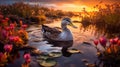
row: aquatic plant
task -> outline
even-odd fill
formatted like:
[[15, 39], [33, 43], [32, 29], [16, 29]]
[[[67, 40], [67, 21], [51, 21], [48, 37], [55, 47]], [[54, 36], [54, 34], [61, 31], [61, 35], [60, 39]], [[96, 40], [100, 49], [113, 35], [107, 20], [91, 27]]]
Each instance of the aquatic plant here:
[[[15, 50], [17, 49], [22, 47], [22, 46], [26, 45], [26, 44], [28, 40], [28, 33], [26, 31], [27, 25], [22, 23], [21, 24], [20, 28], [19, 26], [16, 26], [18, 25], [14, 22], [15, 23], [11, 23], [9, 18], [6, 17], [5, 19], [3, 15], [0, 15], [1, 16], [0, 19], [0, 33], [1, 31], [0, 36], [0, 66], [4, 66], [3, 67], [9, 62], [13, 60], [10, 59], [14, 56], [18, 56], [14, 54], [18, 54], [18, 51], [17, 53], [15, 52], [19, 50]], [[27, 60], [27, 62], [30, 62], [30, 60]]]
[[97, 6], [93, 7], [99, 11], [94, 11], [89, 13], [88, 11], [88, 16], [85, 16], [83, 17], [81, 22], [84, 28], [86, 28], [90, 26], [91, 25], [95, 26], [97, 32], [108, 36], [109, 37], [115, 37], [116, 35], [120, 35], [119, 32], [120, 34], [120, 28], [119, 30], [120, 26], [120, 4], [118, 3], [115, 3], [111, 4], [107, 4], [103, 5], [106, 7], [102, 7], [101, 4], [95, 5]]
[[4, 67], [4, 66], [7, 62], [8, 61], [7, 58], [8, 57], [6, 53], [4, 53], [0, 52], [0, 67]]
[[97, 47], [98, 43], [98, 40], [94, 40], [94, 43]]
[[96, 42], [94, 42], [95, 46], [96, 46], [98, 59], [100, 60], [100, 63], [98, 64], [102, 64], [103, 62], [103, 67], [105, 66], [109, 67], [112, 66], [112, 67], [116, 66], [116, 67], [120, 66], [119, 64], [120, 60], [120, 39], [118, 37], [110, 39], [107, 39], [110, 41], [106, 41], [108, 40], [104, 37], [100, 37], [99, 42], [99, 43], [104, 49], [105, 50], [101, 50], [96, 44]]
[[34, 23], [38, 23], [38, 24], [42, 22], [40, 21], [45, 21], [49, 19], [57, 19], [61, 18], [65, 16], [69, 16], [70, 17], [74, 16], [74, 13], [72, 12], [65, 12], [61, 10], [56, 10], [49, 8], [38, 5], [31, 5], [27, 3], [22, 2], [18, 2], [16, 3], [5, 5], [0, 5], [0, 11], [3, 15], [7, 16], [13, 21], [14, 20], [18, 22], [18, 21], [21, 17], [23, 19], [25, 23], [31, 24], [31, 21], [37, 21]]
[[12, 44], [7, 44], [4, 46], [4, 50], [9, 53], [10, 51], [11, 53], [13, 46], [12, 48]]
[[25, 55], [23, 56], [25, 60], [26, 63], [30, 63], [31, 59], [31, 57], [29, 53], [25, 53], [27, 54], [23, 54]]
[[[16, 23], [10, 23], [9, 20], [10, 22], [9, 18], [4, 18], [6, 19], [2, 18], [1, 17], [0, 21], [1, 19], [0, 26], [1, 24], [0, 29], [1, 27], [0, 32], [1, 32], [0, 35], [0, 42], [2, 42], [4, 44], [10, 43], [14, 45], [15, 46], [19, 46], [17, 45], [21, 46], [23, 45], [27, 42], [28, 38], [28, 35], [26, 31], [25, 31], [27, 27], [27, 25], [26, 24], [22, 24], [22, 22], [20, 27], [18, 27]], [[3, 41], [3, 39], [4, 39], [4, 40]]]

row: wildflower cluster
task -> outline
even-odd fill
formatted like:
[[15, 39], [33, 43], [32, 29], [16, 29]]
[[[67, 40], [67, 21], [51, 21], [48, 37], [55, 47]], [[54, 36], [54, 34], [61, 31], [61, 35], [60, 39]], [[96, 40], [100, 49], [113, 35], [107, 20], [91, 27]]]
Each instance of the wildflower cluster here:
[[28, 25], [22, 24], [22, 20], [20, 23], [21, 23], [19, 28], [16, 23], [17, 22], [10, 22], [10, 19], [6, 17], [5, 17], [2, 15], [0, 15], [0, 66], [4, 66], [10, 59], [10, 57], [12, 57], [11, 53], [15, 51], [14, 50], [17, 48], [15, 47], [20, 47], [24, 46], [27, 42], [28, 38], [28, 33], [24, 30], [28, 27], [26, 26]]
[[[110, 39], [109, 38], [109, 42], [105, 37], [101, 37], [101, 38], [98, 39], [100, 40], [94, 40], [94, 43], [98, 52], [97, 54], [99, 59], [101, 60], [99, 61], [102, 61], [110, 65], [111, 64], [112, 65], [114, 63], [118, 63], [120, 60], [120, 39], [118, 37]], [[100, 49], [99, 47], [98, 49], [98, 46], [99, 42], [100, 44], [104, 49], [102, 52]]]

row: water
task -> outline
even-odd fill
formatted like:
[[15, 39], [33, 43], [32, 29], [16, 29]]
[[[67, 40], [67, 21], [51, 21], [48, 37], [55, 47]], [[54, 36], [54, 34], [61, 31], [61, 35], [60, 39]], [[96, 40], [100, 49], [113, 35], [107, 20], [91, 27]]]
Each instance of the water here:
[[[73, 54], [72, 54], [68, 56], [64, 56], [54, 59], [57, 61], [57, 65], [54, 67], [86, 67], [84, 62], [81, 60], [86, 59], [87, 59], [89, 63], [95, 63], [97, 60], [96, 52], [97, 52], [95, 48], [94, 47], [92, 40], [96, 38], [93, 33], [94, 31], [93, 32], [90, 28], [88, 31], [84, 31], [84, 30], [85, 29], [81, 28], [81, 24], [79, 23], [75, 23], [73, 24], [79, 28], [75, 29], [73, 28], [68, 26], [68, 27], [71, 31], [73, 35], [74, 39], [74, 41], [72, 47], [69, 48], [75, 48], [80, 50], [84, 53], [80, 54], [81, 53]], [[42, 33], [41, 30], [41, 26], [31, 26], [28, 30], [32, 32], [29, 32], [29, 40], [28, 44], [35, 47], [41, 51], [44, 52], [56, 52], [54, 51], [58, 52], [62, 50], [62, 47], [52, 47], [52, 46], [50, 43], [49, 45], [47, 41], [43, 41]], [[54, 23], [46, 24], [47, 25], [51, 27], [60, 27], [61, 25], [60, 26], [61, 22], [59, 21], [55, 21]], [[31, 67], [39, 67], [39, 65], [35, 60], [34, 62], [35, 58], [36, 57], [32, 57], [32, 59], [31, 64], [30, 62]], [[25, 61], [22, 60], [22, 62], [21, 61], [22, 58], [19, 60], [18, 60], [13, 64], [11, 64], [7, 67], [15, 67], [17, 63], [18, 64], [19, 63], [19, 65]], [[37, 42], [33, 41], [36, 39], [40, 41]], [[82, 43], [84, 42], [88, 42], [91, 44]]]
[[[82, 59], [86, 59], [90, 62], [88, 63], [95, 63], [95, 62], [97, 59], [96, 53], [96, 49], [95, 49], [93, 44], [92, 46], [92, 40], [96, 38], [95, 37], [92, 33], [93, 32], [92, 30], [86, 31], [80, 30], [81, 24], [79, 23], [74, 23], [74, 25], [78, 27], [77, 29], [71, 28], [73, 27], [67, 27], [70, 29], [72, 33], [74, 38], [74, 42], [71, 48], [76, 48], [84, 52], [82, 53], [84, 54], [73, 54], [68, 57], [64, 56], [61, 57], [56, 59], [56, 61], [59, 63], [54, 67], [85, 67], [85, 65], [83, 61], [82, 60]], [[47, 44], [47, 41], [42, 41], [37, 43], [33, 42], [32, 41], [31, 45], [35, 44], [33, 45], [38, 48], [40, 50], [44, 52], [60, 51], [61, 51], [62, 48], [60, 47], [51, 47], [51, 44]], [[55, 22], [50, 24], [46, 24], [47, 26], [54, 27], [60, 27], [61, 25], [60, 26], [61, 22], [59, 21], [55, 21]], [[83, 44], [83, 42], [88, 42], [91, 44]], [[39, 34], [36, 34], [36, 36], [39, 35], [41, 35], [40, 31]], [[36, 32], [33, 34], [38, 33]], [[33, 27], [31, 28], [33, 29]], [[34, 30], [35, 31], [37, 30]]]

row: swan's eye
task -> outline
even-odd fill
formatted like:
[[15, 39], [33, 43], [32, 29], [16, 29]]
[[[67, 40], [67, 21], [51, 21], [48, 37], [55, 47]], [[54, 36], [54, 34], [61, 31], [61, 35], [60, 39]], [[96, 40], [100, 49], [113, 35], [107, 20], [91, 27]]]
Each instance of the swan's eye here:
[[66, 21], [70, 22], [70, 20], [66, 19]]

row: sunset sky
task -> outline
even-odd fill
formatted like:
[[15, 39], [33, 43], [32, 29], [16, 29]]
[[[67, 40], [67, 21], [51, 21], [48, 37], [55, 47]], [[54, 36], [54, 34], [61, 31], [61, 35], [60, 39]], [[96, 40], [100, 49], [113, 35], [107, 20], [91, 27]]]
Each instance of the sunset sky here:
[[[87, 11], [92, 11], [93, 9], [92, 10], [93, 6], [94, 6], [100, 3], [102, 4], [106, 4], [104, 3], [108, 4], [109, 2], [109, 4], [117, 2], [118, 3], [120, 3], [120, 0], [22, 0], [20, 1], [24, 1], [26, 3], [33, 4], [31, 5], [35, 4], [39, 4], [39, 5], [48, 7], [62, 10], [67, 11], [74, 11], [78, 12], [82, 10], [84, 8], [86, 8]], [[0, 4], [10, 4], [15, 2], [19, 2], [20, 0], [0, 0]]]

